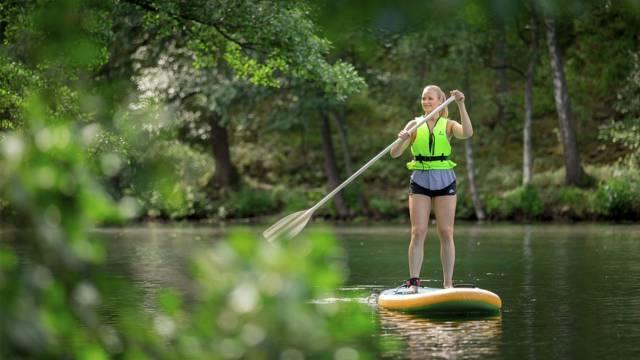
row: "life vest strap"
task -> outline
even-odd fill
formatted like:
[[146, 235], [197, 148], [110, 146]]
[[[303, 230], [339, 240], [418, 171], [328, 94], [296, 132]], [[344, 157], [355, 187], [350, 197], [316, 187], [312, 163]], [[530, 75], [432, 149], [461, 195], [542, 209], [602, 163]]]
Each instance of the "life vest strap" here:
[[438, 156], [428, 156], [416, 155], [418, 156], [414, 156], [414, 160], [417, 161], [423, 162], [434, 161], [442, 161], [449, 160], [449, 156], [442, 155]]

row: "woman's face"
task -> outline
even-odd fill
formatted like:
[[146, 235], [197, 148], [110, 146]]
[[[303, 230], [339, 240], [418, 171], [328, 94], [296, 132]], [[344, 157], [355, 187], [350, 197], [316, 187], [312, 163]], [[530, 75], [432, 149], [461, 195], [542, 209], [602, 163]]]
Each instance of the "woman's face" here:
[[426, 113], [433, 111], [436, 107], [442, 103], [442, 102], [438, 96], [437, 92], [433, 89], [429, 88], [427, 90], [423, 92], [421, 101], [423, 109]]

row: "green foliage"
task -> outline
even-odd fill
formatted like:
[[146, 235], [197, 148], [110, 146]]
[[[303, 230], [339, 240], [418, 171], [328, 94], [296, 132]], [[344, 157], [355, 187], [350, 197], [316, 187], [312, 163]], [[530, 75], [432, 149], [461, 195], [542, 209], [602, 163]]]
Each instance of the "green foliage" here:
[[629, 121], [611, 122], [600, 127], [602, 139], [609, 140], [615, 144], [619, 144], [625, 147], [626, 151], [625, 157], [632, 166], [638, 166], [640, 163], [640, 134], [640, 120], [627, 120]]
[[516, 187], [520, 185], [522, 180], [520, 175], [514, 166], [510, 165], [502, 166], [497, 165], [492, 167], [486, 171], [485, 180], [480, 186], [491, 189], [511, 189]]
[[375, 213], [384, 218], [394, 218], [398, 216], [400, 212], [399, 207], [396, 201], [393, 201], [386, 198], [378, 197], [373, 197], [369, 199], [368, 204], [371, 209]]
[[[24, 104], [25, 116], [29, 123], [22, 132], [14, 132], [3, 139], [2, 145], [4, 164], [2, 168], [2, 185], [13, 189], [5, 195], [13, 204], [21, 208], [37, 203], [37, 207], [47, 208], [51, 219], [42, 219], [35, 222], [56, 221], [64, 227], [74, 228], [84, 221], [81, 219], [69, 218], [62, 216], [64, 212], [83, 210], [84, 216], [92, 220], [108, 218], [115, 219], [119, 216], [109, 206], [110, 201], [87, 170], [89, 161], [85, 154], [85, 149], [91, 139], [84, 136], [84, 130], [92, 125], [73, 127], [62, 121], [54, 122], [45, 122], [47, 115], [46, 106], [39, 97], [32, 97]], [[50, 201], [53, 205], [49, 206]]]
[[[545, 188], [560, 187], [564, 186], [565, 180], [565, 174], [566, 170], [562, 167], [558, 167], [545, 171], [541, 171], [535, 174], [532, 180], [532, 185], [538, 188], [545, 189]], [[589, 167], [589, 171], [601, 171], [597, 168], [593, 168]]]
[[530, 220], [538, 218], [543, 213], [544, 205], [540, 197], [538, 190], [530, 185], [528, 186], [521, 186], [506, 192], [501, 197], [490, 197], [487, 201], [487, 209], [489, 216], [501, 219], [525, 219]]
[[0, 249], [0, 306], [4, 309], [0, 317], [0, 356], [4, 358], [25, 357], [63, 357], [73, 353], [79, 357], [90, 356], [105, 358], [109, 347], [117, 347], [120, 341], [113, 328], [97, 317], [102, 300], [101, 294], [113, 291], [113, 282], [105, 282], [94, 270], [106, 258], [102, 244], [87, 237], [88, 229], [101, 221], [118, 221], [124, 218], [126, 202], [115, 204], [104, 192], [88, 170], [89, 161], [85, 154], [86, 138], [82, 136], [82, 128], [70, 125], [68, 121], [44, 122], [47, 118], [46, 105], [39, 97], [32, 97], [25, 104], [27, 125], [22, 132], [15, 132], [5, 137], [0, 144], [1, 191], [16, 212], [16, 221], [32, 231], [21, 234], [27, 238], [19, 240], [32, 244], [33, 252], [18, 262], [11, 250]]
[[203, 214], [207, 209], [208, 198], [206, 189], [208, 182], [212, 175], [213, 163], [211, 158], [178, 141], [169, 141], [158, 139], [148, 145], [146, 155], [131, 159], [135, 170], [124, 169], [120, 179], [120, 184], [126, 189], [125, 193], [139, 199], [143, 208], [147, 210], [147, 215], [154, 217], [185, 218]]
[[[332, 297], [332, 292], [344, 281], [342, 257], [332, 238], [320, 232], [290, 243], [268, 244], [246, 233], [237, 233], [200, 256], [195, 265], [199, 287], [197, 301], [190, 306], [172, 291], [163, 291], [159, 298], [159, 311], [151, 316], [118, 303], [118, 320], [115, 324], [106, 322], [101, 316], [113, 317], [98, 306], [106, 304], [104, 294], [131, 291], [128, 285], [100, 278], [101, 263], [104, 257], [101, 244], [86, 237], [89, 225], [117, 214], [90, 175], [81, 136], [65, 124], [47, 127], [35, 122], [22, 136], [11, 135], [2, 142], [2, 188], [12, 203], [36, 229], [35, 239], [37, 251], [31, 260], [18, 263], [12, 251], [0, 250], [0, 304], [5, 310], [0, 318], [1, 356], [11, 358], [15, 355], [39, 357], [60, 357], [72, 354], [78, 357], [104, 358], [122, 356], [167, 358], [224, 358], [233, 355], [249, 358], [275, 357], [290, 353], [314, 357], [337, 351], [357, 354], [363, 358], [375, 358], [377, 346], [373, 334], [375, 329], [369, 313], [357, 303], [315, 304], [309, 300]], [[28, 104], [36, 116], [41, 105], [34, 100]]]
[[281, 204], [283, 205], [283, 212], [289, 213], [301, 210], [308, 208], [312, 205], [309, 197], [308, 192], [303, 189], [292, 189], [282, 186], [278, 186], [272, 190], [273, 197]]
[[592, 217], [594, 196], [593, 195], [593, 189], [585, 189], [569, 186], [549, 187], [543, 194], [546, 211], [552, 213], [553, 218], [573, 220], [588, 219]]
[[318, 69], [319, 76], [321, 76], [323, 87], [325, 93], [333, 95], [337, 101], [345, 101], [348, 97], [365, 89], [367, 86], [366, 82], [359, 76], [355, 68], [351, 64], [341, 61], [331, 66], [325, 65]]
[[640, 181], [629, 179], [612, 179], [602, 183], [598, 188], [595, 194], [595, 201], [594, 205], [596, 213], [606, 218], [618, 221], [625, 220], [636, 220], [640, 218], [640, 205], [637, 204], [640, 197]]
[[243, 54], [240, 46], [234, 43], [230, 43], [225, 54], [224, 58], [233, 69], [237, 76], [258, 85], [276, 87], [281, 84], [275, 77], [274, 73], [278, 71], [285, 71], [287, 66], [284, 60], [280, 58], [272, 56], [263, 64], [252, 58]]
[[[0, 358], [106, 358], [211, 359], [236, 358], [338, 357], [379, 358], [375, 327], [368, 310], [358, 303], [317, 304], [312, 301], [331, 297], [344, 280], [344, 256], [329, 235], [320, 232], [290, 243], [269, 244], [247, 233], [235, 233], [198, 257], [194, 265], [196, 281], [194, 297], [188, 301], [169, 289], [160, 293], [157, 310], [149, 314], [136, 306], [141, 303], [131, 284], [104, 276], [104, 246], [87, 232], [104, 221], [121, 221], [135, 214], [136, 200], [127, 196], [116, 202], [105, 193], [95, 175], [102, 176], [102, 181], [132, 185], [128, 190], [170, 214], [189, 215], [190, 190], [206, 182], [212, 168], [211, 159], [174, 140], [175, 135], [165, 113], [151, 105], [148, 117], [127, 106], [118, 109], [113, 127], [102, 127], [91, 120], [103, 94], [94, 94], [96, 102], [84, 102], [90, 92], [92, 71], [105, 61], [103, 34], [111, 29], [107, 7], [125, 2], [71, 1], [10, 2], [12, 12], [17, 14], [7, 28], [10, 41], [16, 47], [17, 39], [26, 38], [19, 55], [32, 54], [25, 67], [44, 78], [44, 86], [37, 88], [28, 82], [24, 90], [14, 87], [2, 94], [5, 107], [17, 109], [24, 126], [6, 133], [0, 140], [0, 192], [16, 213], [17, 224], [31, 231], [19, 232], [18, 242], [31, 248], [18, 256], [14, 249], [0, 248]], [[170, 15], [179, 8], [170, 2], [144, 2], [150, 7], [161, 4]], [[242, 206], [257, 208], [262, 200], [251, 199]], [[10, 68], [7, 77], [21, 74], [21, 66]], [[134, 300], [125, 304], [112, 300], [125, 296]], [[0, 8], [4, 19], [5, 1]]]
[[[165, 359], [240, 358], [270, 358], [294, 354], [314, 358], [336, 353], [346, 353], [363, 358], [376, 358], [379, 354], [375, 324], [368, 309], [356, 302], [316, 303], [311, 300], [335, 297], [334, 291], [345, 279], [344, 257], [332, 237], [323, 232], [312, 232], [291, 242], [269, 244], [245, 232], [236, 232], [210, 250], [200, 253], [195, 261], [196, 297], [188, 303], [172, 290], [162, 291], [158, 298], [158, 311], [148, 314], [121, 303], [109, 304], [108, 299], [118, 292], [134, 298], [130, 285], [101, 277], [102, 248], [100, 243], [87, 237], [88, 227], [116, 211], [109, 203], [101, 204], [102, 194], [88, 175], [86, 158], [79, 156], [81, 144], [66, 143], [83, 137], [63, 135], [65, 126], [59, 124], [50, 143], [43, 141], [42, 129], [34, 126], [35, 134], [5, 138], [2, 149], [3, 181], [0, 186], [35, 230], [35, 237], [23, 239], [35, 242], [35, 252], [26, 252], [30, 260], [18, 262], [13, 251], [0, 249], [0, 305], [4, 310], [0, 316], [0, 356], [9, 358], [16, 356], [57, 358], [67, 356], [95, 358], [124, 357], [151, 357]], [[75, 179], [75, 192], [38, 182], [25, 182], [24, 177], [36, 177], [41, 159], [67, 170], [69, 161], [77, 171], [57, 174], [63, 180]], [[116, 317], [109, 309], [118, 309]]]
[[336, 351], [347, 351], [362, 358], [374, 358], [379, 348], [373, 333], [375, 325], [367, 311], [358, 303], [314, 303], [309, 300], [331, 298], [335, 289], [344, 279], [344, 264], [335, 260], [343, 257], [332, 238], [325, 233], [313, 232], [307, 237], [297, 238], [293, 242], [269, 244], [255, 239], [248, 233], [234, 232], [227, 241], [219, 243], [212, 249], [199, 255], [195, 263], [195, 271], [199, 286], [196, 305], [190, 317], [186, 312], [176, 310], [175, 300], [170, 301], [169, 311], [159, 315], [168, 325], [164, 337], [179, 358], [224, 358], [233, 357], [253, 359], [274, 358], [291, 355], [315, 358], [333, 357]]
[[618, 93], [618, 99], [615, 104], [615, 108], [621, 115], [621, 119], [600, 126], [599, 133], [601, 139], [610, 141], [615, 144], [623, 146], [626, 151], [624, 158], [628, 165], [636, 169], [640, 168], [640, 65], [640, 53], [636, 52], [631, 54], [631, 58], [633, 61], [633, 68], [621, 89]]
[[36, 74], [21, 64], [12, 60], [0, 53], [0, 84], [3, 84], [0, 88], [0, 131], [14, 130], [21, 126], [20, 115], [20, 110], [27, 95], [27, 89], [34, 87], [38, 82], [38, 78]]
[[47, 81], [64, 82], [76, 80], [81, 72], [96, 69], [105, 63], [108, 58], [106, 44], [111, 34], [111, 23], [110, 14], [113, 2], [92, 0], [63, 0], [61, 1], [13, 1], [2, 8], [2, 19], [5, 23], [4, 40], [11, 50], [11, 54], [17, 57], [33, 70], [46, 74]]
[[245, 218], [273, 213], [278, 207], [278, 203], [270, 191], [252, 188], [245, 186], [238, 191], [231, 194], [227, 201], [229, 205], [227, 215], [233, 217]]
[[[582, 91], [572, 93], [572, 101], [577, 119], [596, 116], [610, 116], [608, 109], [615, 108], [619, 113], [623, 114], [638, 104], [637, 96], [638, 90], [633, 94], [628, 87], [633, 76], [634, 68], [638, 66], [633, 54], [638, 49], [633, 29], [640, 26], [638, 19], [621, 4], [614, 6], [608, 6], [603, 3], [595, 2], [591, 10], [585, 12], [574, 20], [575, 41], [569, 49], [567, 56], [570, 60], [567, 64], [567, 69], [570, 88], [578, 88]], [[581, 139], [595, 140], [597, 133], [589, 132], [581, 135]], [[590, 100], [597, 97], [602, 105], [596, 105]], [[603, 42], [609, 45], [598, 49]]]
[[622, 115], [637, 119], [640, 114], [640, 101], [638, 97], [640, 94], [640, 52], [630, 52], [631, 68], [625, 80], [626, 80], [623, 86], [618, 93], [618, 100], [615, 104], [616, 110], [622, 114]]
[[360, 182], [356, 182], [351, 184], [351, 185], [341, 191], [342, 196], [346, 203], [347, 207], [355, 211], [359, 212], [363, 210], [359, 208], [360, 204], [360, 196], [362, 195], [363, 187]]
[[559, 189], [558, 193], [558, 197], [560, 204], [571, 208], [579, 212], [586, 211], [584, 210], [588, 209], [589, 203], [587, 193], [591, 193], [591, 190], [584, 190], [579, 188], [573, 187], [564, 187]]
[[501, 200], [499, 196], [492, 195], [487, 197], [485, 206], [487, 211], [487, 215], [490, 219], [491, 218], [499, 219], [501, 215], [500, 212]]
[[318, 84], [332, 97], [343, 99], [353, 93], [361, 90], [365, 84], [353, 67], [343, 62], [329, 63], [327, 57], [330, 46], [329, 41], [319, 36], [310, 16], [310, 12], [305, 2], [267, 1], [232, 1], [196, 0], [179, 6], [172, 2], [160, 1], [149, 1], [143, 6], [146, 27], [149, 31], [158, 33], [162, 37], [170, 37], [183, 32], [189, 37], [188, 47], [196, 55], [194, 63], [199, 68], [219, 66], [218, 60], [223, 59], [239, 78], [250, 81], [255, 84], [269, 86], [280, 86], [288, 76]]
[[466, 191], [461, 189], [463, 189], [463, 184], [459, 183], [457, 189], [457, 198], [456, 213], [456, 217], [460, 219], [476, 219], [475, 209], [470, 195], [467, 195]]
[[[540, 198], [538, 191], [532, 186], [524, 186], [521, 190], [513, 193], [514, 205], [514, 209], [520, 210], [527, 217], [535, 218], [541, 214], [543, 210], [543, 204]], [[518, 206], [518, 202], [520, 203]]]

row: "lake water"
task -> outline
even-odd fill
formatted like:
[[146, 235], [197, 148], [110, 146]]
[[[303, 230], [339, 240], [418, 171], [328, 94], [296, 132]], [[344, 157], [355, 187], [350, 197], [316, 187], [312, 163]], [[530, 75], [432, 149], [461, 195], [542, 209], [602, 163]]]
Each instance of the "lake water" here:
[[[544, 225], [526, 226], [485, 225], [481, 226], [457, 226], [455, 237], [457, 257], [453, 283], [471, 283], [501, 295], [504, 310], [499, 318], [449, 321], [422, 319], [412, 316], [379, 311], [385, 336], [399, 336], [407, 340], [407, 350], [398, 357], [417, 358], [595, 359], [640, 359], [640, 226], [610, 226], [577, 224], [562, 226]], [[351, 274], [348, 283], [354, 287], [390, 288], [396, 285], [407, 276], [406, 253], [409, 234], [406, 228], [370, 228], [366, 230], [346, 230], [338, 233], [349, 253]], [[442, 287], [438, 240], [434, 232], [428, 235], [422, 276], [430, 287]]]
[[[406, 340], [406, 349], [388, 356], [395, 358], [570, 359], [640, 359], [640, 225], [533, 225], [457, 224], [455, 236], [457, 258], [453, 283], [471, 283], [499, 294], [503, 302], [503, 311], [499, 317], [478, 319], [427, 319], [378, 309], [373, 302], [377, 293], [384, 289], [398, 286], [407, 276], [406, 254], [409, 235], [408, 226], [336, 227], [335, 232], [340, 243], [346, 250], [349, 272], [347, 283], [338, 293], [345, 298], [356, 296], [356, 301], [368, 302], [380, 319], [382, 336]], [[152, 310], [158, 288], [187, 284], [188, 258], [193, 252], [223, 238], [224, 231], [216, 228], [157, 225], [148, 225], [134, 228], [96, 230], [95, 235], [105, 239], [109, 252], [108, 268], [112, 275], [130, 278], [144, 295], [144, 306]], [[422, 277], [427, 287], [442, 287], [438, 240], [434, 230], [427, 237]], [[317, 299], [321, 301], [335, 301], [331, 299]]]

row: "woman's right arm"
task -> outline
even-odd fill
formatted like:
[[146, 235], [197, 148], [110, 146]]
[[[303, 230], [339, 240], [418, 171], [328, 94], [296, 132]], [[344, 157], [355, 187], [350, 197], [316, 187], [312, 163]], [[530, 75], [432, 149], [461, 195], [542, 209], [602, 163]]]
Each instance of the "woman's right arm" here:
[[396, 158], [400, 156], [412, 142], [415, 138], [415, 132], [411, 134], [406, 130], [414, 125], [415, 121], [411, 119], [406, 125], [403, 130], [399, 131], [398, 138], [402, 139], [402, 141], [395, 145], [390, 149], [390, 153], [391, 157]]

